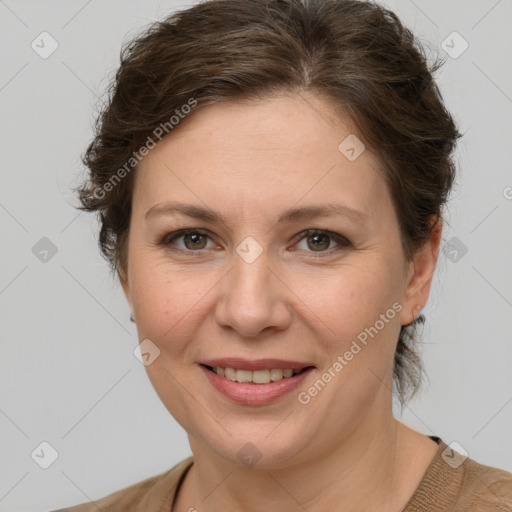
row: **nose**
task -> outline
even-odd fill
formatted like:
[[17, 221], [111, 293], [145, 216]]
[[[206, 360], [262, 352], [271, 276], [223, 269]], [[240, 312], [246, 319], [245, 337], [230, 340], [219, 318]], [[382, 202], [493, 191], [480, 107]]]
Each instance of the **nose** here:
[[256, 260], [249, 263], [242, 258], [235, 255], [232, 269], [223, 280], [222, 286], [215, 310], [216, 323], [224, 328], [229, 327], [236, 331], [242, 338], [256, 338], [264, 332], [280, 331], [286, 329], [290, 324], [292, 315], [290, 299], [292, 293], [285, 284], [279, 272], [270, 267], [264, 251]]

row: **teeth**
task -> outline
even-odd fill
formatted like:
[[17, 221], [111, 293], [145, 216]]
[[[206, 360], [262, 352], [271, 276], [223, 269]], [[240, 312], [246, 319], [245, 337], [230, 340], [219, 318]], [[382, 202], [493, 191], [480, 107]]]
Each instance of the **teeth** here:
[[271, 380], [274, 381], [281, 380], [283, 377], [283, 370], [281, 369], [273, 369], [269, 371], [270, 377]]
[[[225, 369], [224, 370], [224, 376], [230, 380], [234, 381], [238, 380], [235, 378], [237, 377], [236, 372], [237, 371], [231, 368], [227, 368]], [[218, 370], [220, 368], [222, 371], [222, 369], [223, 368], [217, 367]]]
[[251, 372], [249, 373], [252, 373], [252, 381], [253, 383], [266, 384], [270, 382], [271, 381], [270, 372], [269, 370], [260, 370]]
[[252, 371], [229, 368], [217, 367], [213, 369], [216, 374], [235, 382], [246, 383], [266, 384], [281, 380], [284, 378], [288, 378], [301, 372], [303, 370], [285, 369], [276, 369]]
[[252, 371], [240, 370], [236, 370], [236, 378], [237, 382], [244, 383], [253, 381], [252, 380]]

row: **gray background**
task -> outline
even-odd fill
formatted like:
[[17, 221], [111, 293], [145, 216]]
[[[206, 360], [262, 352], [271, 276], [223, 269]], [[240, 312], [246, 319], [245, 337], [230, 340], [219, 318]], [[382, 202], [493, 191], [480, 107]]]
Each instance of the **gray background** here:
[[[0, 511], [44, 511], [95, 499], [167, 469], [190, 454], [186, 435], [165, 409], [150, 384], [144, 368], [132, 353], [138, 340], [122, 290], [108, 279], [107, 267], [96, 246], [97, 223], [91, 216], [80, 214], [70, 206], [76, 202], [69, 188], [79, 182], [82, 170], [79, 158], [91, 137], [95, 108], [118, 64], [120, 45], [147, 24], [190, 2], [98, 0], [24, 1], [0, 0], [0, 34], [2, 49], [0, 72], [1, 148], [0, 221], [1, 225], [0, 280], [1, 346], [0, 369]], [[470, 44], [458, 58], [449, 57], [438, 78], [441, 90], [462, 131], [468, 131], [458, 147], [459, 183], [453, 195], [443, 237], [443, 249], [427, 308], [423, 352], [429, 380], [421, 394], [403, 411], [403, 421], [427, 434], [437, 434], [447, 442], [457, 441], [475, 460], [512, 471], [512, 323], [512, 236], [512, 174], [510, 169], [512, 130], [512, 67], [510, 62], [512, 6], [511, 0], [449, 1], [398, 0], [386, 2], [421, 39], [445, 56], [441, 43], [456, 30]], [[48, 31], [60, 46], [45, 60], [30, 45], [42, 31]], [[58, 452], [58, 457], [48, 469], [42, 469], [31, 456], [44, 440]], [[43, 263], [32, 250], [46, 236], [58, 250]], [[461, 49], [460, 42], [449, 37], [454, 52]]]

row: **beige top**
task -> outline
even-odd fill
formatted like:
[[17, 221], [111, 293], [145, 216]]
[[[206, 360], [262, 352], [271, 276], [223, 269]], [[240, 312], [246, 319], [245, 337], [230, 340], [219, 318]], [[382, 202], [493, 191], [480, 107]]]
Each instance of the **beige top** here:
[[[512, 512], [512, 473], [480, 464], [469, 458], [465, 459], [448, 447], [440, 438], [431, 436], [439, 445], [438, 452], [427, 469], [423, 478], [403, 512]], [[139, 482], [100, 499], [54, 512], [170, 512], [178, 488], [186, 473], [193, 463], [193, 455], [176, 465], [168, 471]]]

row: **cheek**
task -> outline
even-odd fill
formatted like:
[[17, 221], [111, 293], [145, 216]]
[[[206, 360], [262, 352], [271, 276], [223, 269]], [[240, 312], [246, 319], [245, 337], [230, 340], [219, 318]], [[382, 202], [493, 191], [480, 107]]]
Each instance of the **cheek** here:
[[396, 272], [390, 267], [376, 261], [374, 265], [356, 268], [345, 269], [324, 288], [324, 293], [315, 294], [312, 309], [318, 312], [322, 322], [318, 322], [319, 329], [326, 334], [323, 344], [326, 350], [324, 364], [319, 377], [333, 383], [328, 385], [329, 391], [321, 396], [324, 403], [337, 403], [331, 416], [343, 424], [345, 414], [355, 418], [367, 408], [382, 387], [390, 384], [396, 343], [400, 328], [400, 312], [402, 308], [399, 291], [400, 287]]
[[303, 287], [303, 294], [306, 298], [305, 302], [311, 307], [332, 331], [340, 334], [349, 332], [354, 333], [372, 325], [400, 298], [399, 285], [394, 270], [377, 262], [372, 265], [361, 265], [342, 268], [332, 274], [312, 290], [311, 286], [307, 292]]
[[201, 301], [216, 281], [212, 277], [195, 275], [191, 272], [175, 272], [172, 278], [168, 271], [164, 271], [166, 265], [151, 264], [147, 263], [133, 278], [135, 291], [134, 296], [134, 308], [137, 313], [137, 326], [139, 341], [149, 339], [158, 347], [159, 355], [151, 364], [145, 367], [149, 380], [162, 402], [178, 422], [189, 432], [193, 432], [196, 427], [192, 419], [197, 413], [193, 409], [196, 402], [190, 399], [189, 390], [194, 388], [194, 377], [189, 370], [189, 365], [194, 362], [191, 341], [204, 320]]
[[330, 373], [336, 375], [335, 381], [349, 394], [344, 396], [358, 396], [361, 404], [364, 400], [364, 395], [371, 395], [381, 379], [385, 380], [389, 377], [400, 327], [400, 284], [397, 269], [392, 267], [385, 259], [374, 257], [372, 264], [342, 268], [305, 301], [319, 315], [318, 330], [325, 333], [324, 344], [325, 350], [324, 371], [331, 368]]
[[161, 361], [170, 362], [170, 356], [184, 352], [194, 334], [194, 330], [200, 327], [204, 313], [204, 305], [210, 291], [218, 280], [218, 275], [213, 272], [200, 272], [193, 269], [183, 269], [175, 268], [170, 272], [168, 262], [156, 259], [141, 258], [133, 260], [132, 285], [132, 292], [134, 307], [137, 314], [137, 327], [140, 339], [150, 339], [159, 347], [162, 357]]

